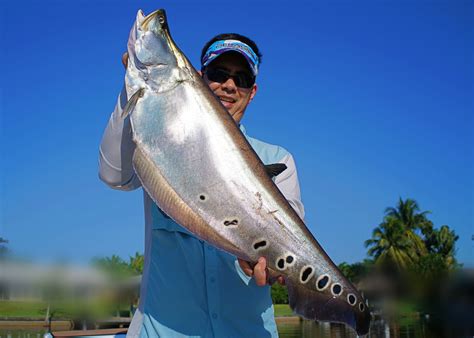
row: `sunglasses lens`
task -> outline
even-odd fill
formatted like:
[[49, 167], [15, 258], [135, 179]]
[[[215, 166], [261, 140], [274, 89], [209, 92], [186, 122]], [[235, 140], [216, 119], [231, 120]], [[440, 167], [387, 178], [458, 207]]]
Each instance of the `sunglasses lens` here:
[[226, 82], [231, 76], [236, 86], [242, 88], [251, 88], [255, 81], [254, 77], [248, 74], [244, 73], [240, 73], [233, 75], [224, 70], [220, 69], [208, 69], [206, 72], [207, 77], [210, 81], [222, 83]]
[[251, 88], [253, 85], [255, 81], [254, 77], [246, 73], [242, 73], [236, 76], [240, 77], [239, 78], [240, 85], [238, 85], [239, 87], [246, 88]]

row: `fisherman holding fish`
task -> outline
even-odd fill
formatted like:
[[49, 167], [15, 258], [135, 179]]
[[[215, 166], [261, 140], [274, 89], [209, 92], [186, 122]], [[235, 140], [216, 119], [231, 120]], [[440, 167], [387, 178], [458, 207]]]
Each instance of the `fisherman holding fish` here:
[[[135, 315], [127, 336], [198, 337], [278, 337], [268, 281], [270, 277], [267, 270], [265, 257], [261, 257], [255, 265], [210, 246], [170, 219], [144, 192], [146, 228], [145, 249], [145, 267], [142, 279], [140, 306]], [[287, 168], [274, 178], [275, 183], [301, 217], [304, 213], [295, 165], [292, 155], [281, 147], [265, 143], [247, 135], [241, 121], [248, 106], [258, 92], [256, 82], [262, 55], [254, 41], [240, 34], [220, 34], [210, 40], [203, 48], [201, 58], [201, 73], [204, 80], [244, 133], [247, 139], [265, 164], [284, 163]], [[134, 148], [128, 119], [122, 120], [121, 114], [129, 98], [123, 89], [107, 126], [100, 148], [99, 164], [100, 178], [112, 188], [122, 190], [135, 190], [141, 185], [132, 167], [132, 156]], [[122, 61], [126, 65], [128, 57], [126, 53]]]
[[[258, 92], [256, 82], [262, 56], [256, 44], [247, 37], [234, 33], [217, 35], [204, 45], [201, 55], [201, 71], [197, 72], [170, 37], [165, 11], [159, 10], [145, 16], [140, 10], [128, 40], [128, 54], [122, 58], [127, 68], [124, 87], [106, 128], [100, 147], [99, 164], [99, 177], [113, 189], [132, 190], [143, 186], [145, 217], [145, 262], [141, 286], [140, 303], [128, 332], [129, 337], [278, 337], [268, 283], [281, 273], [288, 287], [290, 306], [297, 313], [309, 319], [342, 322], [348, 324], [361, 334], [368, 332], [370, 315], [361, 296], [336, 267], [302, 221], [304, 213], [294, 159], [284, 148], [257, 140], [247, 135], [241, 121], [248, 106]], [[268, 268], [277, 273], [270, 277]]]

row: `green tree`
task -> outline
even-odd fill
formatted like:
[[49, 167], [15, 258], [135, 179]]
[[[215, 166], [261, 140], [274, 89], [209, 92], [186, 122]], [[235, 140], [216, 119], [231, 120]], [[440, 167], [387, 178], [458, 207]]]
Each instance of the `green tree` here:
[[431, 262], [438, 261], [445, 270], [452, 270], [458, 266], [455, 256], [455, 244], [459, 237], [457, 234], [446, 225], [443, 225], [438, 231], [432, 225], [423, 229], [424, 240], [428, 253], [429, 258], [425, 258]]
[[424, 211], [420, 212], [419, 204], [415, 200], [408, 198], [405, 201], [400, 197], [396, 208], [390, 207], [386, 208], [385, 213], [385, 219], [393, 219], [400, 223], [405, 235], [412, 244], [415, 254], [419, 257], [427, 253], [425, 244], [420, 236], [423, 230], [427, 227], [432, 227], [432, 223], [427, 219], [427, 215], [432, 212], [428, 211]]
[[130, 256], [128, 262], [123, 259], [117, 255], [113, 255], [109, 257], [95, 258], [92, 260], [92, 264], [102, 270], [116, 277], [125, 277], [135, 275], [139, 275], [143, 273], [144, 261], [144, 255], [136, 252], [134, 256]]
[[138, 275], [143, 273], [144, 261], [144, 255], [137, 252], [136, 251], [135, 256], [130, 256], [129, 261], [129, 267], [133, 274], [137, 274]]
[[406, 232], [402, 224], [398, 220], [389, 217], [375, 229], [373, 231], [371, 239], [365, 241], [365, 245], [368, 249], [368, 255], [374, 257], [376, 265], [387, 267], [392, 267], [398, 270], [404, 270], [415, 263], [415, 255], [411, 240], [406, 236]]
[[116, 255], [112, 255], [111, 257], [97, 258], [93, 258], [92, 264], [102, 270], [116, 277], [122, 277], [126, 276], [131, 275], [131, 272], [128, 263], [123, 260], [123, 259]]
[[366, 241], [365, 245], [368, 249], [368, 255], [374, 257], [375, 264], [393, 268], [398, 271], [405, 270], [416, 265], [420, 258], [427, 254], [427, 249], [426, 244], [421, 235], [425, 231], [431, 227], [432, 229], [432, 223], [426, 218], [430, 211], [420, 211], [418, 204], [415, 200], [409, 198], [404, 201], [401, 197], [396, 206], [386, 208], [383, 222], [373, 231], [372, 238]]
[[286, 287], [281, 285], [277, 282], [275, 282], [271, 287], [271, 297], [274, 304], [288, 304], [288, 292]]
[[338, 267], [345, 276], [353, 283], [357, 283], [370, 273], [373, 267], [374, 261], [365, 258], [363, 262], [358, 262], [351, 264], [345, 262], [339, 263]]
[[424, 274], [436, 274], [454, 269], [458, 266], [455, 257], [455, 244], [459, 237], [447, 225], [443, 225], [439, 230], [435, 229], [434, 225], [427, 217], [430, 211], [421, 211], [417, 202], [409, 198], [404, 201], [401, 197], [396, 206], [386, 208], [383, 222], [373, 230], [372, 238], [364, 242], [368, 250], [368, 255], [374, 258], [375, 264], [391, 267], [399, 271], [404, 271], [408, 269]]

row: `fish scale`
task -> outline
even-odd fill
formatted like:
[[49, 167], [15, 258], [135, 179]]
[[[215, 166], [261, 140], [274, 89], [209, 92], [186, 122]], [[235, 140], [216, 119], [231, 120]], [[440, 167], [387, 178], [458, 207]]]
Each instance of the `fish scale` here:
[[126, 76], [126, 87], [129, 100], [124, 111], [124, 116], [129, 115], [136, 147], [133, 158], [134, 168], [144, 188], [157, 205], [172, 219], [212, 245], [251, 262], [256, 262], [260, 256], [266, 257], [270, 269], [284, 276], [288, 287], [290, 307], [298, 314], [310, 319], [345, 323], [361, 334], [368, 333], [370, 314], [361, 296], [330, 259], [268, 175], [264, 166], [232, 118], [210, 90], [170, 37], [165, 11], [158, 10], [145, 17], [140, 10], [131, 32], [128, 48], [129, 58]]

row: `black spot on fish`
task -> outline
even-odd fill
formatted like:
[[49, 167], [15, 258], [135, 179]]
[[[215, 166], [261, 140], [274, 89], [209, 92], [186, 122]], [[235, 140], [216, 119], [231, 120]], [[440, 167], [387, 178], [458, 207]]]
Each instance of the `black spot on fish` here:
[[353, 304], [354, 306], [357, 300], [356, 297], [352, 294], [349, 294], [347, 299], [348, 299], [349, 304], [353, 306]]
[[285, 262], [283, 258], [280, 258], [277, 263], [278, 268], [283, 269], [284, 269], [285, 266]]
[[313, 271], [313, 268], [311, 267], [307, 267], [307, 269], [306, 267], [302, 273], [301, 281], [304, 283], [306, 282]]
[[317, 282], [317, 289], [321, 291], [326, 288], [330, 280], [328, 275], [325, 275], [321, 277], [320, 278]]
[[200, 200], [205, 201], [206, 200], [206, 196], [205, 195], [201, 195], [199, 196]]
[[254, 249], [257, 250], [260, 248], [264, 247], [268, 244], [267, 243], [264, 239], [263, 241], [258, 242], [253, 245]]
[[334, 285], [333, 283], [332, 290], [333, 294], [337, 296], [341, 294], [342, 290], [342, 286], [340, 284], [336, 283]]
[[286, 257], [286, 263], [291, 264], [294, 260], [293, 256], [289, 255]]
[[365, 306], [362, 302], [360, 303], [359, 304], [359, 309], [362, 313], [365, 309]]
[[238, 225], [238, 220], [236, 219], [234, 219], [230, 221], [228, 220], [224, 221], [224, 225], [227, 226], [234, 225]]

